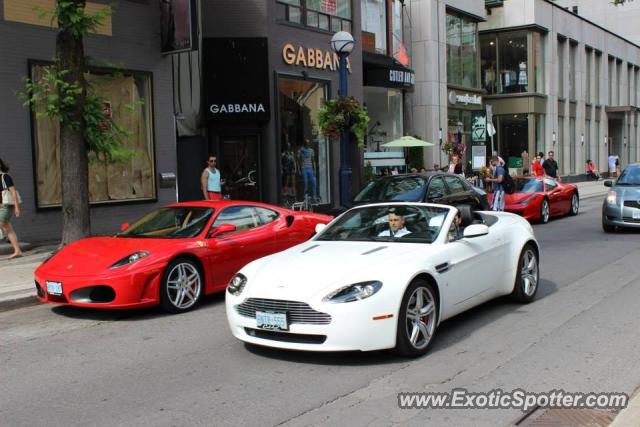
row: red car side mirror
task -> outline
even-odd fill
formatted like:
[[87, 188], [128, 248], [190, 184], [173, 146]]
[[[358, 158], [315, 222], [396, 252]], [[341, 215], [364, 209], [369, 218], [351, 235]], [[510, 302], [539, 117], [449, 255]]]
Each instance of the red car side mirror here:
[[120, 225], [120, 231], [124, 231], [129, 228], [130, 224], [127, 222], [125, 222]]
[[225, 233], [235, 232], [237, 228], [236, 227], [235, 225], [231, 224], [221, 224], [221, 225], [210, 231], [207, 236], [208, 238], [212, 238], [216, 237]]

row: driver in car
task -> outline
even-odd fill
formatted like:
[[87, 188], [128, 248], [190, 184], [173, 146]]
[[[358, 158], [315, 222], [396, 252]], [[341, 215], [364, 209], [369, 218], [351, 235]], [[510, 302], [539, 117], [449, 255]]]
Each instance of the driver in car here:
[[405, 226], [405, 222], [404, 213], [396, 208], [391, 208], [388, 212], [388, 220], [389, 228], [388, 230], [384, 230], [377, 235], [380, 237], [401, 237], [411, 233]]

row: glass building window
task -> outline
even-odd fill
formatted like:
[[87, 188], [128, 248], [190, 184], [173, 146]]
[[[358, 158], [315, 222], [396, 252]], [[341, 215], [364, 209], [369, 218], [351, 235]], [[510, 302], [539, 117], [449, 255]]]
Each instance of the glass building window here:
[[[122, 161], [110, 163], [89, 153], [89, 199], [92, 204], [98, 204], [127, 201], [152, 200], [156, 198], [153, 122], [152, 115], [152, 107], [151, 74], [136, 72], [132, 73], [122, 72], [116, 76], [103, 74], [93, 71], [85, 77], [89, 84], [96, 93], [107, 100], [104, 106], [105, 113], [109, 113], [114, 121], [125, 128], [131, 134], [122, 140], [122, 148], [133, 153], [132, 157]], [[62, 202], [62, 194], [60, 168], [60, 129], [59, 122], [34, 113], [33, 118], [33, 127], [37, 204], [38, 208], [59, 206]], [[31, 80], [38, 81], [43, 78], [47, 65], [31, 65]]]
[[404, 44], [403, 33], [403, 19], [402, 21], [403, 3], [399, 0], [392, 0], [392, 35], [393, 57], [405, 66], [409, 66], [409, 56]]
[[280, 166], [281, 175], [280, 192], [280, 201], [284, 206], [291, 207], [296, 203], [306, 201], [313, 204], [330, 204], [330, 185], [329, 142], [319, 131], [317, 120], [319, 110], [322, 106], [327, 95], [327, 83], [280, 77], [278, 81], [279, 102]]
[[452, 142], [462, 142], [466, 147], [470, 156], [471, 152], [471, 129], [472, 111], [457, 109], [448, 109], [447, 116], [448, 121], [447, 132], [447, 141]]
[[532, 43], [534, 59], [534, 64], [535, 86], [534, 91], [541, 93], [545, 93], [544, 82], [544, 37], [540, 34], [536, 32], [531, 33], [532, 39]]
[[527, 32], [499, 34], [498, 38], [498, 61], [500, 69], [498, 75], [498, 93], [515, 93], [528, 92], [527, 37]]
[[343, 30], [350, 31], [351, 27], [352, 12], [351, 7], [351, 0], [277, 0], [278, 3], [284, 7], [284, 19], [290, 22], [335, 32]]
[[383, 54], [387, 54], [387, 21], [386, 16], [387, 4], [387, 0], [361, 0], [362, 28], [363, 50]]
[[481, 85], [484, 90], [486, 90], [489, 95], [497, 93], [497, 67], [498, 69], [497, 61], [497, 40], [495, 35], [492, 34], [488, 35], [484, 35], [480, 36], [481, 62]]
[[451, 84], [474, 88], [478, 86], [477, 71], [478, 60], [477, 31], [477, 23], [467, 18], [455, 15], [447, 14], [446, 20], [447, 42], [447, 82]]
[[369, 126], [370, 130], [367, 135], [367, 146], [370, 151], [379, 151], [382, 144], [399, 138], [403, 136], [403, 97], [402, 90], [366, 86], [363, 88], [364, 94], [364, 103], [367, 109], [370, 119]]

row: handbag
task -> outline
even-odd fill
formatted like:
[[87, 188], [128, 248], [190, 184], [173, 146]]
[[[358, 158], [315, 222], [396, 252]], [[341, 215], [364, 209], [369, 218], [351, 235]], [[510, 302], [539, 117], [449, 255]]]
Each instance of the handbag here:
[[[5, 173], [1, 174], [2, 188], [2, 205], [15, 205], [15, 202], [11, 193], [6, 184], [5, 179]], [[22, 202], [22, 200], [20, 195], [18, 191], [16, 190], [17, 201], [20, 205]]]

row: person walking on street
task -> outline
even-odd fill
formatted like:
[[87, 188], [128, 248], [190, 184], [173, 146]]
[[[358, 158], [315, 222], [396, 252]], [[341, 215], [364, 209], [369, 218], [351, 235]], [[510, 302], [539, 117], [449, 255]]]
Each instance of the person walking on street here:
[[555, 179], [559, 178], [558, 177], [558, 165], [554, 158], [554, 151], [549, 151], [547, 159], [543, 162], [542, 166], [546, 175]]
[[492, 210], [497, 211], [504, 211], [504, 206], [505, 202], [504, 198], [505, 192], [503, 182], [505, 171], [504, 167], [500, 165], [500, 161], [497, 155], [491, 158], [491, 165], [494, 167], [495, 171], [493, 178], [487, 177], [485, 180], [492, 183], [493, 189], [493, 197]]
[[608, 157], [608, 161], [609, 177], [616, 177], [618, 174], [619, 161], [619, 157], [617, 154], [611, 153]]
[[22, 256], [22, 254], [16, 234], [10, 221], [12, 216], [19, 218], [21, 213], [20, 210], [20, 199], [12, 178], [8, 173], [9, 167], [0, 158], [0, 177], [2, 192], [2, 196], [0, 206], [0, 226], [3, 230], [13, 248], [13, 254], [7, 258], [10, 260]]
[[537, 177], [542, 177], [544, 174], [544, 170], [540, 161], [541, 157], [542, 157], [542, 153], [538, 153], [531, 166], [531, 175]]
[[215, 156], [209, 156], [207, 169], [206, 167], [201, 176], [201, 184], [204, 200], [222, 200], [222, 185], [224, 185], [224, 179], [222, 179], [220, 170], [216, 169], [217, 159]]

